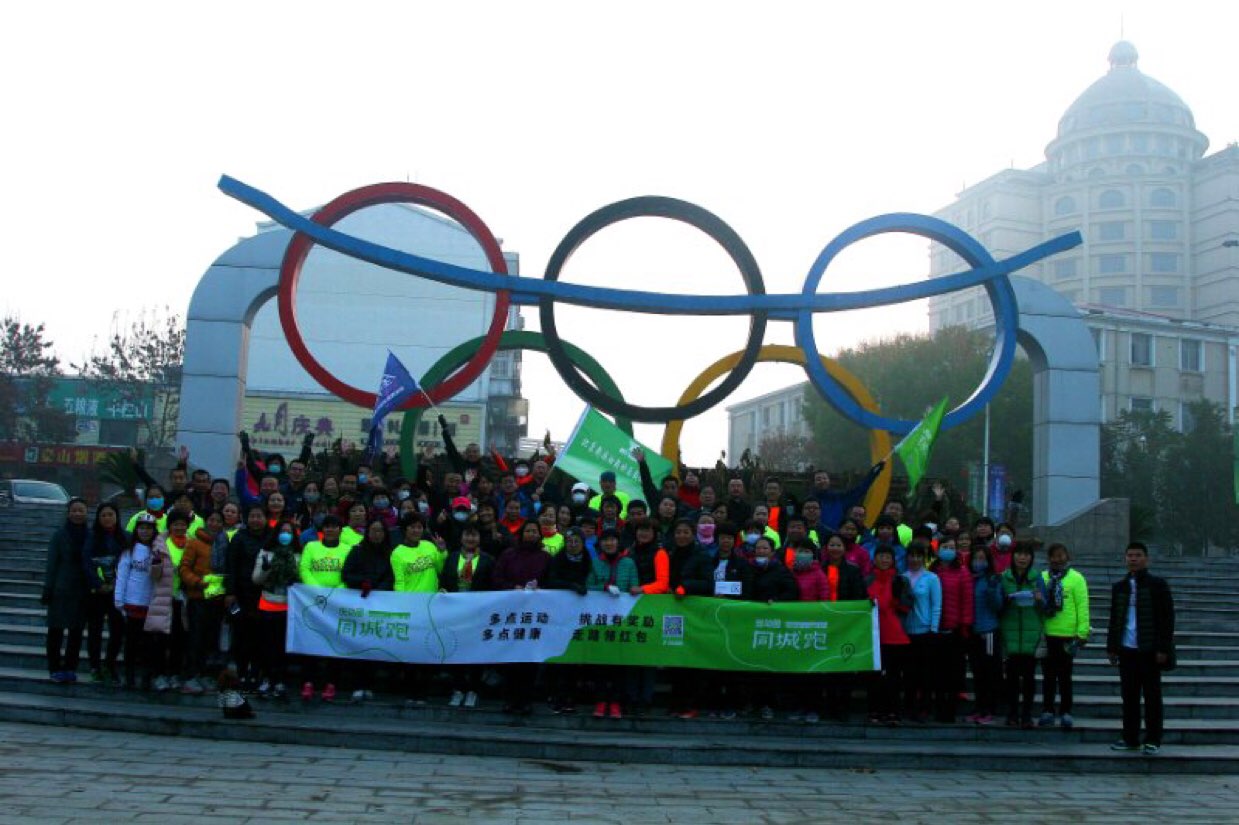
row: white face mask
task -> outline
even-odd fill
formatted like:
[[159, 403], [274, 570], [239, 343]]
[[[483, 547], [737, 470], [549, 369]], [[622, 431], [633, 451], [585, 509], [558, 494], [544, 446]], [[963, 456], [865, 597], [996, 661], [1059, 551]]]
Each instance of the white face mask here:
[[1013, 541], [1012, 535], [1004, 533], [997, 536], [997, 544], [1002, 547], [1007, 547], [1011, 545]]
[[572, 495], [573, 502], [577, 504], [583, 504], [586, 500], [586, 494], [577, 492]]

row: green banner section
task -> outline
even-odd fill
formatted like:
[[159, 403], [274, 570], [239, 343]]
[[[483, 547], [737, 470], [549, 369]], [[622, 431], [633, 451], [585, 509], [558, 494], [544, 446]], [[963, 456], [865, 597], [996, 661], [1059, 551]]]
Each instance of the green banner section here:
[[560, 663], [657, 666], [728, 670], [815, 673], [870, 671], [880, 669], [880, 653], [873, 607], [869, 602], [803, 602], [770, 604], [702, 597], [640, 596], [625, 615], [618, 612], [577, 615], [577, 627], [565, 652], [547, 661]]
[[[556, 459], [555, 466], [564, 472], [598, 489], [600, 474], [605, 471], [615, 472], [617, 489], [639, 499], [643, 495], [638, 463], [632, 457], [633, 447], [640, 447], [644, 452], [655, 485], [674, 471], [674, 465], [655, 451], [643, 445], [592, 408], [587, 407], [568, 441]], [[649, 502], [652, 511], [657, 502]]]

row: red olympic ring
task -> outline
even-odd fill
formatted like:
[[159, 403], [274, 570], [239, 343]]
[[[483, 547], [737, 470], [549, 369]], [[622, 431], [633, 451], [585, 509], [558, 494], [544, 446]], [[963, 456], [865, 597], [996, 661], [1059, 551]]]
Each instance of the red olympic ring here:
[[[412, 203], [432, 208], [458, 221], [481, 246], [492, 272], [505, 275], [509, 274], [498, 241], [480, 218], [464, 204], [446, 193], [419, 184], [392, 182], [362, 187], [342, 194], [321, 208], [311, 219], [329, 227], [353, 212], [371, 206], [393, 203]], [[288, 245], [281, 265], [278, 287], [278, 302], [280, 322], [289, 345], [296, 359], [321, 386], [346, 401], [365, 408], [373, 408], [377, 395], [346, 383], [327, 370], [310, 352], [299, 329], [294, 300], [303, 264], [315, 242], [304, 234], [296, 233]], [[490, 326], [479, 349], [460, 369], [443, 381], [406, 401], [399, 409], [411, 409], [427, 406], [426, 395], [437, 404], [456, 395], [479, 377], [495, 353], [505, 328], [510, 302], [510, 292], [502, 290], [497, 292], [494, 313]]]

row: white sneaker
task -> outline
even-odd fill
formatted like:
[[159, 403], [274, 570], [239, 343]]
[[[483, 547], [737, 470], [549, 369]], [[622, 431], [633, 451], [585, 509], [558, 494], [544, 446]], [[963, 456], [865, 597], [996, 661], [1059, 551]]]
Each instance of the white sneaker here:
[[260, 697], [265, 698], [269, 696], [272, 688], [271, 684], [268, 679], [263, 679], [257, 688], [257, 692]]
[[174, 675], [168, 678], [168, 683], [169, 689], [174, 691], [178, 690], [182, 687], [182, 683], [178, 676]]
[[367, 691], [360, 689], [353, 691], [351, 698], [354, 703], [359, 703], [365, 700], [366, 698]]
[[182, 685], [180, 690], [182, 694], [193, 695], [199, 695], [204, 692], [204, 688], [197, 678], [191, 678]]
[[452, 693], [449, 703], [449, 707], [460, 707], [464, 700], [464, 696], [463, 691], [457, 690]]
[[162, 675], [157, 677], [153, 681], [152, 686], [155, 691], [161, 693], [168, 691], [170, 687], [169, 680]]
[[464, 707], [469, 708], [474, 708], [476, 705], [479, 697], [475, 691], [469, 691], [466, 695], [464, 701]]

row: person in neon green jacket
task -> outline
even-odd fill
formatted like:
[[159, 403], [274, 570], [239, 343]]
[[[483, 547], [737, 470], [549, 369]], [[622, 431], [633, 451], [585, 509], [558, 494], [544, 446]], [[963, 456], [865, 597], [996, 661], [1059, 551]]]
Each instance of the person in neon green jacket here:
[[352, 547], [341, 542], [341, 522], [336, 515], [329, 515], [322, 521], [322, 540], [313, 541], [303, 547], [300, 559], [300, 574], [302, 583], [313, 586], [339, 589], [345, 587], [342, 578], [343, 563]]
[[1044, 633], [1046, 637], [1046, 654], [1042, 662], [1044, 708], [1037, 725], [1044, 727], [1060, 724], [1065, 730], [1073, 727], [1072, 707], [1073, 697], [1072, 671], [1075, 652], [1087, 643], [1091, 632], [1087, 583], [1084, 577], [1070, 566], [1070, 555], [1066, 545], [1054, 542], [1047, 550], [1049, 569], [1042, 574], [1046, 590]]
[[358, 503], [351, 506], [348, 511], [348, 523], [341, 531], [341, 543], [350, 548], [360, 544], [364, 538], [367, 526], [367, 509], [363, 503]]
[[404, 541], [391, 552], [391, 564], [395, 582], [393, 590], [397, 592], [415, 592], [434, 593], [439, 590], [439, 575], [442, 571], [446, 557], [446, 549], [424, 538], [425, 528], [421, 516], [416, 513], [406, 513], [401, 520]]

